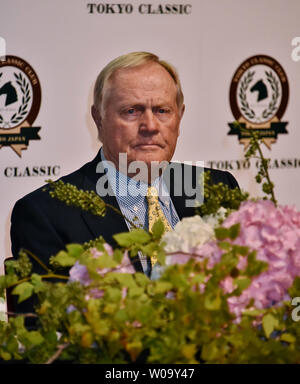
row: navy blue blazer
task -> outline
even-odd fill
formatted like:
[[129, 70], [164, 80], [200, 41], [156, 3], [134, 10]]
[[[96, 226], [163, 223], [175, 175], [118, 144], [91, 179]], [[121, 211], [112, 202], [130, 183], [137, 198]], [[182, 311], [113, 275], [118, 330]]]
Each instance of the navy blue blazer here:
[[[115, 247], [113, 235], [119, 233], [129, 231], [124, 219], [114, 211], [108, 210], [104, 217], [100, 217], [71, 206], [51, 197], [48, 192], [43, 190], [46, 187], [41, 187], [17, 201], [13, 209], [11, 220], [11, 240], [13, 257], [17, 257], [18, 253], [21, 248], [27, 249], [36, 255], [47, 265], [50, 257], [65, 248], [65, 244], [76, 243], [84, 243], [102, 235], [106, 242]], [[184, 172], [183, 165], [179, 163], [172, 163], [172, 170], [166, 183], [172, 200], [180, 220], [184, 217], [194, 216], [194, 208], [186, 207], [186, 201], [190, 199], [182, 185], [182, 193], [178, 193], [177, 183], [182, 179], [178, 175]], [[97, 156], [78, 170], [60, 179], [67, 183], [71, 183], [80, 189], [96, 191], [96, 183], [105, 171], [96, 173], [96, 167], [101, 160], [100, 151]], [[230, 173], [217, 170], [210, 170], [213, 183], [223, 182], [233, 188], [238, 187], [238, 183]], [[200, 168], [192, 165], [191, 180], [193, 187], [198, 183]], [[103, 196], [103, 200], [119, 209], [116, 196]], [[136, 271], [143, 271], [139, 258], [132, 260]], [[37, 264], [34, 269], [37, 274], [43, 272]]]
[[[43, 186], [17, 201], [13, 209], [11, 220], [11, 232], [12, 254], [15, 259], [21, 248], [27, 249], [36, 255], [44, 264], [49, 265], [49, 258], [65, 248], [65, 245], [72, 243], [83, 243], [91, 240], [101, 235], [112, 246], [116, 245], [112, 235], [128, 231], [125, 220], [113, 210], [108, 210], [104, 217], [100, 217], [71, 206], [51, 197]], [[194, 215], [194, 208], [186, 207], [186, 201], [192, 198], [187, 195], [183, 185], [178, 185], [184, 170], [184, 165], [177, 163], [171, 163], [172, 172], [166, 173], [170, 176], [165, 181], [175, 208], [180, 219]], [[66, 183], [70, 183], [83, 190], [96, 191], [96, 183], [105, 172], [103, 166], [101, 172], [96, 172], [97, 165], [102, 163], [99, 151], [97, 156], [78, 170], [60, 179]], [[29, 299], [17, 305], [16, 297], [12, 298], [8, 292], [8, 302], [9, 310], [20, 313], [32, 311], [35, 300]], [[236, 180], [230, 173], [216, 170], [211, 170], [212, 183], [222, 182], [233, 188], [238, 187]], [[196, 188], [199, 178], [199, 174], [202, 170], [198, 167], [189, 166], [189, 176], [191, 185]], [[102, 197], [104, 201], [119, 209], [116, 197], [110, 195]], [[143, 272], [142, 266], [139, 257], [131, 259], [136, 271]], [[33, 272], [41, 274], [45, 273], [38, 263], [33, 261]], [[35, 327], [34, 322], [27, 318], [25, 322], [29, 328]], [[178, 192], [182, 187], [182, 194]]]

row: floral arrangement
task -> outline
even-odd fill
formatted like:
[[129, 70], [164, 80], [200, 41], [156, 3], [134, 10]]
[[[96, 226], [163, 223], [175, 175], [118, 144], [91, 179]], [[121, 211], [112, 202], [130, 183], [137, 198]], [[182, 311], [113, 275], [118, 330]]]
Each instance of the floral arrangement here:
[[[21, 251], [18, 260], [6, 262], [7, 275], [0, 277], [0, 297], [9, 287], [20, 303], [35, 296], [39, 299], [34, 313], [15, 316], [11, 313], [8, 322], [0, 321], [0, 360], [21, 360], [34, 363], [52, 363], [58, 360], [82, 363], [300, 363], [300, 328], [293, 315], [294, 307], [290, 301], [300, 293], [300, 213], [293, 207], [277, 205], [274, 193], [274, 186], [269, 177], [266, 160], [262, 154], [257, 135], [253, 133], [246, 157], [260, 155], [261, 167], [255, 179], [262, 185], [267, 198], [255, 200], [239, 190], [230, 190], [226, 185], [211, 185], [206, 179], [205, 202], [194, 217], [182, 219], [172, 232], [164, 233], [162, 221], [156, 222], [151, 233], [137, 228], [130, 232], [114, 235], [119, 247], [114, 249], [101, 238], [83, 245], [71, 244], [51, 259], [51, 269], [39, 261], [38, 257], [25, 250]], [[76, 187], [58, 182], [50, 182], [53, 197], [101, 215], [108, 214], [109, 207], [93, 192], [77, 191]], [[151, 278], [135, 271], [130, 261], [139, 251], [149, 256], [155, 252], [158, 262], [153, 269]], [[46, 270], [44, 275], [32, 274], [32, 258]], [[25, 321], [28, 317], [36, 320], [36, 329], [26, 329]], [[61, 268], [69, 268], [68, 275], [60, 274]], [[59, 281], [50, 282], [54, 277]]]

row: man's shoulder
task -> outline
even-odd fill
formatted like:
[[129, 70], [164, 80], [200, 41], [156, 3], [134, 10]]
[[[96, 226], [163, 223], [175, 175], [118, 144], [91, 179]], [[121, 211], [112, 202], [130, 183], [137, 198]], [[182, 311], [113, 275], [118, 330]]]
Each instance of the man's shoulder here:
[[183, 162], [184, 163], [178, 162], [171, 162], [170, 167], [177, 171], [181, 171], [182, 173], [190, 175], [193, 179], [195, 178], [199, 181], [198, 176], [203, 172], [210, 173], [210, 177], [213, 184], [222, 183], [226, 184], [231, 188], [239, 187], [238, 183], [234, 176], [230, 172], [211, 168], [203, 167]]
[[211, 180], [213, 184], [216, 184], [221, 182], [228, 185], [232, 188], [239, 188], [238, 182], [237, 181], [233, 175], [230, 172], [226, 171], [209, 168], [204, 168], [205, 172], [209, 172], [210, 174]]
[[[15, 207], [22, 205], [32, 204], [36, 205], [50, 202], [53, 200], [49, 194], [49, 184], [45, 184], [40, 187], [22, 197], [15, 203]], [[93, 164], [97, 164], [97, 162], [95, 163], [96, 158], [91, 161], [85, 164], [78, 169], [68, 174], [61, 177], [54, 181], [58, 181], [60, 180], [64, 182], [64, 183], [68, 183], [74, 185], [80, 189], [84, 187], [85, 179], [89, 172], [89, 170]]]

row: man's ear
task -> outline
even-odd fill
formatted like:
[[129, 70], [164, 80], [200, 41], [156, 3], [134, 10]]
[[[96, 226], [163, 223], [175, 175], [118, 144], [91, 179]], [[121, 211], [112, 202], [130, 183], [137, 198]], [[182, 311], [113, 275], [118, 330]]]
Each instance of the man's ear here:
[[[185, 104], [182, 104], [181, 108], [180, 109], [179, 113], [180, 123], [183, 116], [185, 109]], [[179, 124], [178, 135], [179, 136], [180, 134], [180, 126]]]
[[91, 108], [91, 114], [96, 125], [98, 130], [98, 137], [100, 140], [101, 142], [102, 130], [102, 120], [98, 109], [94, 104]]
[[185, 111], [185, 104], [182, 104], [180, 112], [180, 118], [181, 120]]

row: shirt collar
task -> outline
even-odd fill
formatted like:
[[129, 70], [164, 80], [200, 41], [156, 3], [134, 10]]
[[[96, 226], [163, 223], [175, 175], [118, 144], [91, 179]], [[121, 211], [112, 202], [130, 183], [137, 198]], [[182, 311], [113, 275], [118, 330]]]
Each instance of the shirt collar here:
[[[120, 172], [109, 162], [105, 158], [102, 147], [100, 153], [103, 165], [105, 169], [109, 183], [114, 193], [121, 204], [124, 203], [129, 209], [133, 211], [133, 207], [145, 202], [147, 192], [148, 184], [141, 181], [137, 181]], [[154, 182], [150, 185], [155, 186], [158, 191], [159, 195], [159, 200], [162, 204], [168, 208], [170, 204], [170, 197], [169, 192], [166, 186], [162, 176], [156, 178]]]

